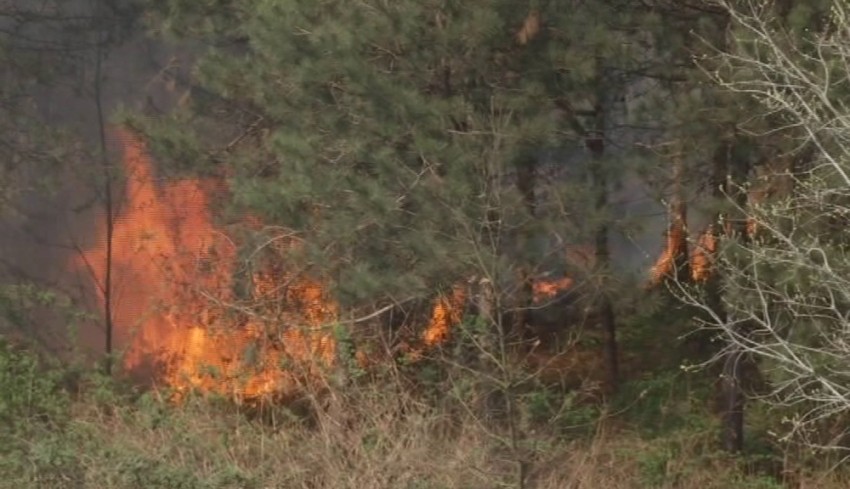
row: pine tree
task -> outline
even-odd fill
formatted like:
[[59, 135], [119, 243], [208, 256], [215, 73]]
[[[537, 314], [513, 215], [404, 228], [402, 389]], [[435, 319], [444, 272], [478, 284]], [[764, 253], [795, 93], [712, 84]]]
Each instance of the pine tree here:
[[[633, 173], [651, 174], [666, 183], [674, 173], [691, 177], [679, 185], [687, 195], [710, 179], [711, 156], [743, 112], [739, 100], [714, 89], [692, 60], [710, 49], [705, 43], [723, 36], [726, 20], [721, 9], [668, 2], [469, 1], [394, 2], [226, 1], [211, 5], [181, 0], [157, 0], [150, 3], [159, 16], [155, 25], [210, 47], [197, 67], [197, 86], [191, 104], [167, 121], [146, 127], [163, 159], [211, 169], [228, 165], [234, 205], [299, 233], [305, 244], [302, 257], [314, 272], [329, 278], [340, 301], [351, 307], [427, 296], [473, 277], [486, 278], [498, 289], [497, 317], [510, 312], [511, 334], [522, 340], [536, 273], [566, 269], [594, 299], [593, 308], [604, 332], [609, 386], [618, 383], [615, 291], [622, 286], [609, 249], [611, 235], [620, 231], [612, 213], [612, 192]], [[566, 259], [563, 244], [591, 246], [595, 259], [585, 270]], [[666, 151], [659, 143], [673, 140], [678, 153]], [[656, 151], [637, 151], [638, 142]], [[633, 96], [643, 89], [653, 96]], [[669, 184], [659, 190], [669, 196]]]
[[[605, 331], [605, 353], [610, 387], [618, 383], [616, 310], [619, 281], [609, 240], [620, 224], [612, 218], [613, 194], [630, 173], [638, 172], [655, 183], [659, 196], [671, 205], [670, 263], [678, 265], [662, 274], [680, 282], [688, 277], [688, 254], [709, 255], [696, 241], [684, 242], [686, 232], [713, 242], [722, 239], [719, 221], [734, 222], [739, 229], [727, 236], [748, 247], [741, 221], [731, 210], [754, 206], [746, 189], [788, 141], [741, 136], [744, 132], [771, 130], [782, 122], [775, 117], [752, 118], [757, 106], [750, 98], [714, 85], [713, 73], [742, 75], [711, 55], [745, 47], [746, 32], [735, 31], [723, 6], [708, 2], [428, 1], [424, 2], [260, 1], [233, 0], [207, 4], [185, 0], [152, 0], [161, 27], [209, 47], [197, 69], [197, 85], [191, 105], [166, 122], [147, 127], [155, 146], [168, 161], [231, 167], [232, 202], [269, 222], [297, 231], [306, 244], [302, 257], [314, 272], [330, 278], [340, 301], [353, 308], [387, 301], [426, 297], [476, 276], [499, 290], [486, 308], [498, 317], [511, 312], [510, 333], [522, 340], [536, 273], [560, 268], [578, 279]], [[823, 14], [828, 2], [777, 2], [777, 14], [795, 37], [828, 22]], [[737, 371], [727, 373], [725, 446], [733, 450], [741, 447], [743, 418], [741, 380]], [[584, 273], [557, 248], [565, 243], [591, 246], [595, 260]], [[704, 286], [716, 305], [728, 300], [719, 271]], [[708, 235], [695, 226], [701, 213], [711, 226]], [[650, 151], [636, 151], [636, 142]]]
[[[391, 5], [289, 1], [216, 5], [209, 10], [192, 2], [159, 2], [173, 28], [214, 45], [198, 68], [199, 82], [214, 98], [197, 97], [193, 112], [225, 114], [237, 124], [218, 126], [238, 138], [241, 128], [262, 125], [262, 136], [229, 151], [234, 170], [232, 185], [235, 203], [261, 213], [265, 219], [300, 231], [312, 248], [312, 261], [335, 279], [341, 297], [355, 303], [399, 294], [424, 295], [487, 270], [496, 271], [505, 284], [538, 271], [547, 252], [539, 246], [557, 218], [550, 202], [538, 201], [551, 181], [545, 171], [568, 162], [542, 158], [547, 152], [593, 145], [593, 104], [601, 106], [616, 98], [613, 88], [604, 101], [594, 102], [600, 83], [623, 84], [609, 73], [630, 54], [589, 20], [617, 14], [615, 4], [567, 14], [559, 2], [402, 2]], [[162, 131], [172, 155], [206, 146], [198, 125], [198, 141], [190, 142]], [[578, 212], [605, 218], [605, 205], [589, 199]], [[596, 224], [570, 231], [579, 239], [592, 239]], [[518, 296], [527, 295], [527, 277], [512, 286]]]

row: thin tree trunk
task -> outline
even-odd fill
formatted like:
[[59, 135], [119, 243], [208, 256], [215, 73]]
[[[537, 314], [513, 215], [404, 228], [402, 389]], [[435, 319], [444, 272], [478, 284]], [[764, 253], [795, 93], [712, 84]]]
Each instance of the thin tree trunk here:
[[[745, 399], [742, 387], [743, 383], [743, 363], [748, 360], [741, 348], [736, 346], [729, 353], [724, 362], [723, 381], [725, 411], [724, 416], [724, 450], [736, 452], [743, 450], [744, 434]], [[737, 151], [739, 141], [734, 141], [727, 160], [729, 164], [728, 192], [733, 198], [738, 209], [746, 209], [748, 200], [748, 193], [745, 187], [749, 178], [750, 166], [748, 159]], [[733, 238], [737, 239], [746, 246], [750, 240], [746, 215], [736, 215], [728, 228]], [[743, 334], [749, 329], [746, 324], [738, 326]]]
[[608, 285], [611, 269], [609, 239], [609, 226], [608, 219], [604, 216], [607, 211], [609, 195], [607, 174], [603, 160], [605, 151], [603, 93], [597, 95], [596, 117], [594, 131], [586, 136], [585, 143], [592, 155], [591, 170], [592, 184], [596, 194], [595, 209], [600, 217], [600, 221], [594, 234], [596, 267], [600, 274], [599, 281], [600, 286], [597, 310], [604, 335], [604, 355], [607, 373], [607, 388], [610, 393], [616, 392], [619, 382], [619, 371], [618, 348], [616, 333], [616, 321], [611, 301], [608, 292]]
[[[534, 236], [530, 236], [529, 230], [522, 230], [523, 234], [520, 238], [521, 265], [518, 271], [519, 288], [517, 294], [511, 336], [521, 340], [529, 340], [528, 313], [532, 305], [533, 297], [533, 276], [529, 260], [528, 245], [534, 243]], [[516, 165], [517, 177], [517, 187], [523, 199], [528, 214], [532, 222], [536, 217], [537, 201], [535, 192], [537, 184], [537, 162], [536, 155], [529, 153], [519, 160]]]
[[[744, 433], [745, 400], [742, 388], [744, 355], [740, 348], [732, 343], [725, 355], [720, 376], [719, 391], [721, 402], [721, 443], [724, 450], [737, 453], [743, 449]], [[749, 172], [749, 162], [739, 154], [736, 147], [739, 142], [734, 138], [722, 146], [715, 156], [714, 180], [716, 197], [723, 199], [732, 198], [737, 208], [744, 209], [747, 203], [747, 193], [744, 188]], [[719, 220], [728, 238], [737, 239], [745, 243], [748, 239], [746, 215], [719, 215]], [[716, 272], [707, 285], [708, 300], [712, 308], [722, 321], [728, 321], [727, 313], [723, 307], [719, 279]], [[737, 328], [745, 330], [747, 325], [741, 325]]]
[[112, 370], [113, 339], [112, 284], [113, 259], [114, 201], [112, 190], [112, 174], [107, 152], [105, 118], [102, 100], [102, 65], [106, 40], [104, 35], [99, 35], [95, 55], [94, 93], [98, 123], [100, 154], [102, 169], [105, 211], [106, 239], [105, 273], [103, 287], [105, 339], [105, 358], [104, 369], [107, 374], [111, 374]]
[[723, 449], [729, 452], [739, 452], [743, 449], [744, 405], [744, 398], [741, 386], [741, 371], [742, 353], [738, 348], [727, 354], [724, 362], [720, 385], [723, 403], [722, 424], [722, 443]]
[[669, 240], [672, 247], [674, 270], [675, 279], [681, 283], [689, 281], [691, 275], [689, 263], [689, 253], [687, 239], [687, 206], [683, 184], [684, 176], [684, 163], [681, 155], [676, 155], [674, 163], [674, 186], [671, 207], [671, 223]]
[[691, 279], [687, 239], [687, 206], [683, 193], [682, 182], [684, 169], [681, 155], [677, 155], [674, 160], [673, 175], [674, 186], [668, 210], [669, 222], [665, 242], [665, 248], [651, 270], [650, 277], [650, 286], [658, 286], [671, 279], [681, 283], [687, 282]]

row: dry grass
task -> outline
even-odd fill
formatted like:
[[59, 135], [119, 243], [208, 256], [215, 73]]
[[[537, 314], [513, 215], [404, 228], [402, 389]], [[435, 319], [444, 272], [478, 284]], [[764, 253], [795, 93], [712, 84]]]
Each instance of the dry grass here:
[[[448, 403], [425, 403], [392, 386], [360, 386], [349, 395], [338, 393], [306, 400], [305, 405], [315, 408], [309, 417], [280, 408], [250, 413], [225, 403], [195, 398], [176, 408], [150, 394], [134, 401], [91, 395], [77, 401], [65, 436], [33, 440], [29, 454], [33, 464], [31, 470], [0, 480], [0, 487], [89, 488], [107, 489], [150, 488], [248, 489], [283, 488], [392, 488], [425, 489], [521, 487], [517, 479], [518, 458], [528, 463], [525, 487], [539, 489], [655, 488], [684, 489], [777, 489], [783, 486], [770, 477], [747, 473], [742, 461], [716, 453], [712, 433], [691, 430], [647, 440], [610, 420], [596, 423], [588, 435], [570, 438], [549, 431], [545, 425], [532, 427], [524, 434], [521, 452], [510, 449], [502, 429], [481, 422], [463, 409], [453, 410]], [[834, 473], [816, 480], [797, 479], [792, 487], [834, 489], [850, 487], [850, 481]]]
[[[0, 413], [15, 413], [9, 426], [0, 423], [0, 488], [91, 489], [315, 489], [324, 488], [479, 489], [502, 488], [545, 489], [649, 488], [670, 489], [810, 489], [850, 488], [850, 479], [835, 470], [782, 475], [790, 466], [773, 447], [738, 458], [720, 453], [716, 445], [717, 427], [695, 394], [671, 387], [682, 383], [682, 378], [653, 379], [654, 391], [641, 384], [632, 396], [624, 389], [625, 406], [614, 416], [601, 413], [592, 396], [566, 392], [547, 392], [538, 384], [514, 392], [514, 424], [499, 415], [481, 416], [483, 386], [467, 373], [416, 377], [429, 369], [427, 364], [416, 364], [413, 375], [394, 370], [368, 378], [350, 378], [346, 388], [305, 389], [302, 400], [262, 409], [239, 406], [222, 399], [187, 396], [179, 406], [152, 391], [140, 396], [98, 376], [84, 378], [76, 398], [68, 400], [48, 382], [38, 389], [32, 388], [43, 375], [32, 369], [12, 369], [1, 392], [30, 392], [11, 405], [0, 401]], [[11, 357], [6, 369], [19, 364], [19, 357]]]

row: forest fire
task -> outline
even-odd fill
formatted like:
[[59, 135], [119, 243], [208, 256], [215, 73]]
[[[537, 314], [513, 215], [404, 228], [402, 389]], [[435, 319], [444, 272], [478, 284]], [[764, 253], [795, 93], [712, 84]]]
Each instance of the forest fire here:
[[[461, 322], [464, 310], [468, 300], [468, 292], [466, 287], [462, 285], [455, 285], [450, 293], [439, 296], [434, 302], [430, 321], [422, 336], [422, 342], [426, 348], [444, 344], [449, 340], [452, 328]], [[573, 278], [565, 277], [555, 279], [537, 279], [532, 282], [533, 303], [537, 305], [550, 301], [559, 294], [572, 288], [574, 284]]]
[[[123, 203], [113, 217], [111, 259], [107, 259], [105, 218], [101, 217], [96, 246], [82, 252], [73, 265], [90, 270], [102, 306], [110, 300], [117, 344], [124, 345], [123, 367], [128, 371], [154, 368], [158, 379], [180, 395], [190, 390], [220, 394], [241, 401], [254, 401], [273, 396], [284, 396], [296, 389], [303, 374], [317, 374], [334, 363], [336, 346], [330, 328], [338, 316], [338, 306], [327, 298], [321, 282], [289, 273], [273, 265], [252, 274], [251, 309], [255, 314], [247, 314], [236, 306], [233, 275], [236, 267], [236, 247], [214, 223], [209, 198], [221, 189], [215, 182], [190, 179], [159, 183], [145, 146], [135, 134], [120, 128], [114, 132], [122, 150], [126, 179]], [[424, 349], [447, 342], [452, 327], [460, 322], [466, 298], [466, 288], [459, 286], [435, 299], [430, 321], [420, 339]], [[113, 278], [108, 297], [104, 286], [108, 266]], [[256, 228], [260, 223], [256, 218], [246, 218], [247, 227]]]
[[[305, 377], [320, 375], [335, 363], [336, 345], [330, 328], [338, 319], [338, 306], [327, 297], [325, 284], [305, 276], [289, 273], [275, 265], [263, 267], [251, 274], [249, 297], [237, 297], [235, 278], [237, 266], [236, 245], [213, 220], [210, 198], [223, 190], [218, 182], [193, 179], [159, 182], [144, 143], [130, 131], [119, 129], [114, 132], [122, 150], [126, 176], [124, 196], [112, 219], [112, 256], [107, 258], [107, 222], [102, 216], [96, 242], [100, 244], [83, 251], [73, 265], [90, 271], [102, 305], [110, 301], [116, 344], [125, 348], [123, 367], [129, 371], [154, 370], [157, 379], [180, 394], [193, 390], [219, 394], [249, 402], [291, 394]], [[469, 293], [465, 285], [458, 285], [434, 300], [431, 317], [412, 352], [419, 358], [428, 349], [448, 342], [452, 328], [461, 322]], [[570, 277], [534, 280], [532, 290], [535, 304], [548, 301], [575, 285]], [[673, 234], [659, 263], [668, 264], [679, 250], [681, 234]], [[261, 225], [256, 218], [246, 218], [244, 224], [251, 229]], [[104, 290], [108, 268], [113, 280], [109, 291]], [[281, 241], [281, 253], [292, 244]]]
[[[336, 319], [336, 305], [326, 300], [320, 284], [302, 277], [293, 277], [268, 271], [254, 275], [254, 300], [276, 294], [278, 302], [289, 306], [286, 314], [273, 321], [244, 314], [229, 305], [235, 302], [233, 277], [236, 249], [212, 220], [209, 198], [216, 189], [214, 182], [186, 179], [159, 185], [144, 144], [130, 131], [119, 129], [114, 132], [122, 148], [126, 177], [124, 201], [113, 217], [111, 259], [102, 244], [83, 252], [74, 265], [86, 267], [92, 273], [102, 304], [110, 300], [117, 344], [125, 346], [124, 367], [130, 371], [155, 367], [163, 381], [179, 393], [194, 389], [247, 399], [284, 393], [292, 389], [293, 373], [281, 368], [281, 362], [296, 363], [311, 371], [331, 363], [334, 356], [334, 343], [329, 331], [322, 327]], [[105, 243], [107, 234], [105, 219], [101, 219], [97, 243]], [[104, 285], [109, 266], [113, 286], [107, 292]], [[291, 325], [284, 331], [277, 327], [279, 323]]]

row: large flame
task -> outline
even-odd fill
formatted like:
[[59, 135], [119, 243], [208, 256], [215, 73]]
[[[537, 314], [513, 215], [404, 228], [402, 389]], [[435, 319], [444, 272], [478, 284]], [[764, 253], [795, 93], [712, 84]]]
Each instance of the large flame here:
[[[124, 365], [129, 371], [152, 365], [160, 369], [163, 381], [180, 392], [194, 388], [250, 400], [266, 395], [286, 393], [293, 386], [294, 372], [281, 365], [329, 365], [334, 359], [334, 342], [327, 327], [337, 316], [337, 306], [327, 299], [320, 282], [270, 269], [254, 274], [253, 300], [258, 303], [264, 299], [289, 308], [287, 313], [270, 319], [257, 314], [249, 315], [235, 305], [233, 276], [236, 260], [235, 247], [225, 233], [214, 224], [209, 198], [218, 190], [214, 182], [188, 179], [158, 184], [152, 163], [142, 142], [130, 131], [119, 129], [114, 132], [122, 148], [126, 177], [125, 195], [113, 219], [111, 268], [113, 281], [108, 299], [112, 304], [112, 321], [117, 342], [125, 347]], [[92, 273], [102, 304], [107, 300], [104, 284], [108, 266], [106, 246], [100, 244], [83, 252], [75, 265], [86, 266]], [[106, 243], [105, 217], [98, 232], [98, 243]]]
[[[214, 222], [209, 199], [224, 189], [214, 181], [187, 179], [159, 183], [144, 144], [131, 132], [119, 128], [113, 132], [121, 146], [126, 174], [125, 192], [112, 222], [112, 254], [107, 258], [105, 216], [97, 233], [97, 245], [82, 252], [75, 265], [85, 267], [91, 272], [101, 303], [110, 302], [116, 343], [125, 347], [124, 366], [130, 371], [153, 365], [161, 370], [161, 379], [181, 393], [194, 388], [249, 400], [290, 392], [301, 375], [333, 364], [336, 346], [329, 328], [338, 318], [338, 309], [321, 282], [271, 265], [253, 274], [249, 307], [235, 297], [236, 244]], [[685, 201], [678, 198], [671, 207], [671, 220], [663, 252], [650, 271], [651, 285], [677, 274], [677, 264], [688, 263], [693, 281], [703, 282], [711, 275], [711, 259], [717, 248], [717, 229], [712, 225], [699, 236], [689, 257]], [[465, 285], [458, 285], [435, 299], [430, 322], [419, 340], [421, 347], [416, 353], [449, 341], [452, 329], [460, 322], [469, 296]], [[538, 279], [533, 282], [533, 301], [540, 304], [575, 286], [571, 277], [556, 279]], [[754, 219], [747, 222], [747, 233], [752, 236], [756, 230]], [[105, 287], [108, 267], [113, 278], [108, 295]], [[246, 218], [246, 223], [256, 226], [258, 220]], [[591, 262], [588, 256], [576, 261]]]

